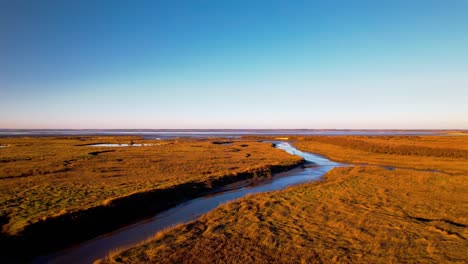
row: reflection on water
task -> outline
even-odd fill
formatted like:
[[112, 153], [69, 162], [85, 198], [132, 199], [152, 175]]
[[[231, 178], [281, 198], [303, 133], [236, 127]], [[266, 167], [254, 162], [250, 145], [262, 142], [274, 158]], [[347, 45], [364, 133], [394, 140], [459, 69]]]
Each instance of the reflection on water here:
[[121, 144], [117, 144], [105, 143], [101, 143], [99, 144], [94, 144], [86, 145], [84, 146], [99, 147], [134, 147], [149, 146], [153, 146], [157, 144], [154, 144]]
[[310, 166], [300, 167], [283, 173], [275, 174], [272, 178], [248, 184], [240, 188], [232, 189], [223, 188], [216, 193], [188, 201], [168, 210], [158, 214], [154, 217], [99, 237], [69, 249], [48, 257], [40, 259], [36, 262], [59, 263], [91, 263], [96, 259], [105, 257], [108, 252], [119, 249], [131, 246], [152, 237], [157, 232], [177, 224], [184, 223], [195, 220], [202, 215], [207, 213], [224, 203], [243, 197], [250, 194], [279, 190], [298, 184], [317, 180], [332, 168], [343, 165], [331, 161], [321, 156], [300, 151], [296, 149], [288, 143], [282, 142], [275, 142], [275, 146], [293, 155], [297, 155], [303, 157], [306, 161], [314, 164], [316, 166]]
[[281, 149], [285, 151], [290, 154], [299, 156], [303, 158], [307, 161], [316, 164], [320, 166], [338, 166], [341, 164], [332, 161], [322, 156], [315, 154], [304, 152], [297, 149], [290, 144], [286, 142], [274, 142], [276, 148]]

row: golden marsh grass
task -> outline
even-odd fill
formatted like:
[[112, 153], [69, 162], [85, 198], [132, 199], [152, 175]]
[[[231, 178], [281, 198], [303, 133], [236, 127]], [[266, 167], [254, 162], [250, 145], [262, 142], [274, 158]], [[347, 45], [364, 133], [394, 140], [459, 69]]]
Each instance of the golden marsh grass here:
[[[384, 145], [404, 146], [409, 145], [446, 149], [466, 150], [468, 140], [462, 137], [343, 137], [344, 141], [331, 142], [327, 139], [310, 137], [306, 138], [295, 138], [295, 145], [303, 150], [316, 152], [340, 161], [373, 164], [361, 166], [337, 168], [328, 173], [323, 181], [305, 184], [280, 191], [250, 196], [222, 206], [193, 222], [159, 233], [153, 240], [110, 256], [103, 262], [110, 263], [203, 263], [209, 262], [230, 263], [393, 263], [466, 263], [468, 248], [468, 160], [463, 157], [436, 157], [416, 151], [409, 153], [383, 153], [376, 148]], [[366, 151], [361, 147], [350, 147], [346, 140], [357, 140], [376, 145], [375, 151]], [[402, 167], [390, 170], [379, 165]], [[423, 171], [427, 169], [438, 171]]]

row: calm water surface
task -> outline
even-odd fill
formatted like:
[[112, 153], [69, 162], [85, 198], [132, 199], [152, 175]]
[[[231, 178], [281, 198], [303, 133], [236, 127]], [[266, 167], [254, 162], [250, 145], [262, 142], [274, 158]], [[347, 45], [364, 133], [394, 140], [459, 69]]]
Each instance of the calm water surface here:
[[137, 147], [148, 146], [152, 146], [156, 144], [142, 144], [138, 143], [132, 144], [124, 144], [126, 143], [121, 144], [105, 143], [100, 143], [98, 144], [94, 144], [86, 145], [84, 146], [99, 147]]

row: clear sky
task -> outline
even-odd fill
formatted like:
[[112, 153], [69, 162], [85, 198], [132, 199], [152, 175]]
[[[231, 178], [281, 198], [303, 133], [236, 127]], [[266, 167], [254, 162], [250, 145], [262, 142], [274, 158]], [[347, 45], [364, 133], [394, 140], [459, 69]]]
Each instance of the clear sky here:
[[19, 0], [15, 1], [0, 1], [0, 128], [325, 128], [468, 129], [468, 1], [464, 0], [312, 1], [239, 0], [157, 1], [77, 1]]

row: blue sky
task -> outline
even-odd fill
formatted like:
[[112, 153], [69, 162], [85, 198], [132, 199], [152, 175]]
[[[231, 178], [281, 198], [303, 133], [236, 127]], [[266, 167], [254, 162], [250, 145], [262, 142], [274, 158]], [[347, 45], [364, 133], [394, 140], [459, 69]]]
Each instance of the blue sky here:
[[418, 1], [273, 1], [47, 1], [24, 1], [1, 1], [0, 9], [0, 128], [347, 128], [468, 129], [468, 1]]

